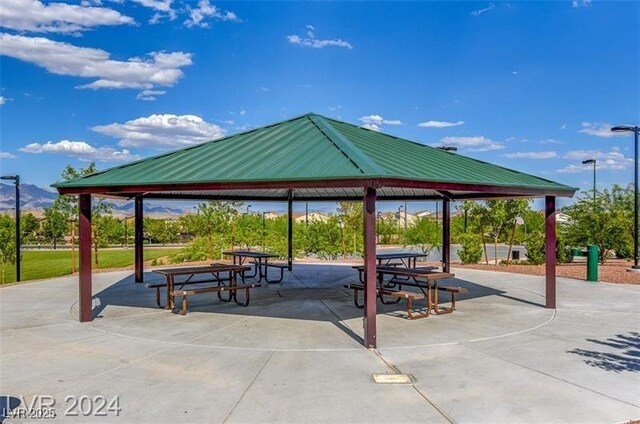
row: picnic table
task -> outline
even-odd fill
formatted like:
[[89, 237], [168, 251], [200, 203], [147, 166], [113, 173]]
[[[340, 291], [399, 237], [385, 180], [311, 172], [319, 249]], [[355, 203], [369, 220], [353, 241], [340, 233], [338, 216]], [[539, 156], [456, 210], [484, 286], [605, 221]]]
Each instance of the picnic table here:
[[[260, 283], [237, 285], [237, 275], [252, 269], [248, 266], [215, 263], [210, 265], [167, 268], [153, 270], [154, 273], [165, 275], [166, 283], [152, 283], [146, 284], [147, 287], [156, 289], [156, 300], [159, 307], [173, 311], [175, 307], [175, 296], [182, 296], [182, 307], [179, 313], [185, 316], [188, 306], [187, 297], [193, 295], [215, 292], [220, 300], [227, 302], [234, 300], [237, 305], [246, 306], [250, 303], [250, 289], [259, 287]], [[210, 287], [201, 287], [189, 289], [183, 289], [187, 285], [198, 284], [215, 282], [217, 285]], [[165, 306], [160, 304], [160, 291], [161, 287], [166, 287], [167, 302]], [[237, 301], [237, 291], [245, 289], [245, 302]], [[192, 279], [200, 275], [211, 275], [210, 279]], [[177, 281], [177, 277], [188, 277], [183, 281]], [[222, 297], [223, 292], [229, 293], [227, 298]], [[227, 272], [227, 276], [220, 275]], [[175, 289], [176, 284], [179, 288]]]
[[376, 258], [379, 266], [384, 266], [393, 265], [393, 261], [400, 261], [395, 264], [401, 265], [406, 268], [416, 268], [417, 260], [419, 258], [424, 258], [428, 257], [428, 254], [415, 252], [398, 252], [396, 253], [386, 253], [376, 254]]
[[[376, 266], [377, 284], [376, 293], [382, 304], [394, 304], [405, 298], [407, 305], [407, 313], [410, 319], [426, 318], [432, 312], [436, 314], [443, 314], [452, 313], [455, 309], [455, 294], [468, 292], [464, 287], [439, 286], [439, 280], [455, 277], [455, 274], [435, 271], [434, 267], [416, 268], [406, 268], [395, 266]], [[352, 267], [359, 271], [360, 280], [362, 284], [348, 284], [344, 287], [354, 290], [354, 304], [361, 309], [364, 305], [358, 302], [358, 292], [364, 291], [364, 281], [363, 276], [365, 267], [360, 265]], [[449, 292], [451, 296], [451, 307], [443, 307], [439, 305], [439, 291]], [[413, 301], [426, 299], [425, 312], [416, 312], [413, 308]], [[401, 290], [403, 286], [419, 288], [419, 292]], [[392, 297], [394, 301], [385, 301], [384, 295]], [[391, 276], [391, 280], [385, 283], [385, 276]]]
[[[264, 278], [267, 283], [277, 283], [282, 281], [284, 269], [289, 266], [285, 264], [268, 263], [269, 259], [278, 258], [278, 255], [264, 252], [243, 250], [234, 250], [232, 251], [224, 251], [222, 255], [232, 256], [234, 265], [243, 265], [248, 260], [253, 260], [254, 270], [252, 275], [247, 275], [246, 272], [242, 272], [241, 275], [242, 280], [255, 278], [257, 275], [259, 283]], [[268, 268], [276, 268], [280, 269], [280, 278], [275, 280], [268, 280]]]

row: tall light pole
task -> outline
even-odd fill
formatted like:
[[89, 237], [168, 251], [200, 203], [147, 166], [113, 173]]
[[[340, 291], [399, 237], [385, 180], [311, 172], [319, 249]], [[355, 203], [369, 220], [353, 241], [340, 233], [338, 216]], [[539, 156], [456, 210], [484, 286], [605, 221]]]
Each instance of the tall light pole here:
[[586, 160], [583, 160], [581, 164], [586, 165], [592, 164], [593, 166], [593, 194], [594, 212], [596, 208], [596, 168], [597, 160], [595, 159], [590, 159]]
[[19, 282], [21, 281], [21, 271], [20, 267], [21, 261], [20, 255], [21, 249], [21, 239], [20, 235], [21, 231], [20, 226], [20, 175], [8, 175], [0, 177], [0, 179], [5, 180], [13, 180], [15, 184], [15, 242], [16, 256], [15, 260], [16, 276], [16, 281]]
[[[403, 205], [402, 205], [398, 207], [397, 219], [398, 225], [397, 223], [398, 229], [400, 229], [401, 217], [401, 212], [403, 208]], [[405, 214], [406, 216], [406, 212], [405, 210]]]
[[626, 270], [634, 272], [640, 272], [638, 245], [639, 234], [638, 231], [639, 224], [638, 217], [638, 206], [639, 208], [638, 199], [638, 179], [639, 162], [638, 153], [639, 148], [638, 143], [639, 126], [616, 126], [610, 129], [614, 132], [634, 132], [634, 149], [635, 153], [634, 162], [635, 166], [634, 181], [634, 263], [632, 267]]
[[266, 227], [265, 216], [267, 212], [263, 210], [262, 215], [262, 248], [264, 252], [266, 250], [265, 245], [266, 245], [265, 241], [266, 233]]
[[252, 206], [253, 205], [247, 205], [246, 209], [246, 213], [248, 216], [249, 212], [249, 211]]
[[407, 228], [407, 203], [405, 200], [404, 205], [404, 230], [406, 234]]

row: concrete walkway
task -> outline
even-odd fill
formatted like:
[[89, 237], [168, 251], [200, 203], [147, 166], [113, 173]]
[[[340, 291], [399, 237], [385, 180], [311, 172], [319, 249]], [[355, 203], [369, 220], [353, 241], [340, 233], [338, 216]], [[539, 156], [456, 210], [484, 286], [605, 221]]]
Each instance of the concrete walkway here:
[[[543, 277], [458, 269], [453, 284], [470, 288], [454, 314], [408, 321], [401, 305], [378, 307], [378, 351], [361, 348], [362, 311], [353, 307], [351, 295], [341, 286], [358, 278], [349, 266], [299, 264], [283, 283], [256, 289], [251, 305], [246, 308], [211, 300], [215, 295], [193, 297], [187, 317], [156, 309], [153, 291], [133, 282], [127, 271], [94, 275], [95, 321], [84, 324], [77, 323], [77, 278], [61, 278], [0, 288], [0, 394], [29, 402], [37, 395], [53, 395], [57, 418], [48, 422], [115, 422], [138, 423], [211, 422], [451, 422], [492, 423], [537, 422], [614, 423], [640, 417], [640, 286], [593, 284], [567, 279], [558, 280], [558, 310], [543, 309]], [[67, 396], [119, 396], [120, 416], [64, 416]], [[414, 384], [375, 384], [371, 375], [400, 373], [413, 375]], [[30, 419], [7, 418], [4, 422], [34, 422]], [[158, 276], [148, 273], [145, 280], [159, 280]]]

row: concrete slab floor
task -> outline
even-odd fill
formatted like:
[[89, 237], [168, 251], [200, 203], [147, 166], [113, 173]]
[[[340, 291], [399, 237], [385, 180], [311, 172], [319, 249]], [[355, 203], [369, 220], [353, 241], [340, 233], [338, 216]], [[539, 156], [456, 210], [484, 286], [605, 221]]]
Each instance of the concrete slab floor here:
[[[640, 417], [640, 286], [597, 284], [558, 278], [558, 310], [544, 310], [544, 281], [542, 277], [459, 269], [450, 284], [469, 288], [454, 314], [408, 321], [402, 305], [378, 305], [378, 350], [362, 348], [362, 310], [353, 307], [352, 294], [342, 286], [357, 279], [355, 271], [345, 265], [296, 264], [293, 273], [285, 273], [285, 282], [256, 289], [247, 308], [216, 301], [215, 295], [194, 297], [186, 317], [155, 308], [155, 292], [135, 283], [128, 271], [94, 274], [94, 322], [77, 323], [77, 277], [66, 277], [0, 288], [0, 395], [29, 403], [40, 394], [54, 397], [57, 416], [48, 422], [112, 422], [131, 423], [216, 422], [252, 423], [259, 422], [434, 422], [505, 423], [521, 422], [614, 423]], [[67, 396], [119, 397], [120, 414], [66, 416]], [[401, 373], [413, 375], [413, 384], [375, 384], [371, 375]], [[34, 422], [33, 418], [7, 417], [4, 422]], [[146, 273], [146, 281], [161, 280], [157, 275]]]

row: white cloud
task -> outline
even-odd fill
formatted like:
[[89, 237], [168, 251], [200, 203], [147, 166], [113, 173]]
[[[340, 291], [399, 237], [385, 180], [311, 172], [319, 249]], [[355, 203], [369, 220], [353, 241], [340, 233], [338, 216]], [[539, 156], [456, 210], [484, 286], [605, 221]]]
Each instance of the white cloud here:
[[536, 152], [521, 152], [511, 153], [504, 155], [508, 158], [513, 159], [519, 158], [524, 159], [546, 159], [557, 158], [558, 154], [554, 151], [540, 151]]
[[376, 114], [371, 114], [373, 115], [369, 115], [358, 118], [363, 123], [361, 127], [376, 131], [381, 131], [383, 125], [400, 125], [403, 123], [399, 120], [395, 119], [386, 119], [381, 116]]
[[153, 90], [145, 89], [136, 96], [137, 101], [138, 100], [149, 101], [154, 101], [156, 100], [156, 96], [160, 96], [165, 94], [167, 92], [163, 90]]
[[512, 75], [519, 75], [519, 72], [517, 70], [513, 70], [515, 71], [512, 71]]
[[613, 125], [609, 123], [597, 122], [582, 122], [582, 129], [577, 132], [592, 135], [600, 137], [605, 137], [607, 138], [619, 136], [627, 136], [629, 134], [612, 132], [611, 129]]
[[5, 104], [6, 102], [12, 100], [3, 96], [0, 96], [0, 106]]
[[556, 145], [559, 144], [563, 144], [562, 141], [557, 140], [552, 138], [546, 138], [548, 139], [543, 139], [538, 142], [541, 144], [552, 144]]
[[135, 24], [134, 19], [110, 8], [81, 5], [75, 5], [64, 3], [51, 3], [45, 4], [38, 0], [1, 0], [0, 5], [0, 26], [20, 31], [78, 34], [93, 27], [104, 25], [112, 25]]
[[82, 85], [76, 88], [103, 89], [101, 88], [116, 89], [133, 88], [150, 90], [156, 86], [173, 86], [183, 75], [181, 67], [192, 65], [191, 54], [182, 52], [150, 52], [146, 58], [134, 57], [124, 61], [110, 59], [109, 53], [104, 50], [75, 46], [68, 43], [52, 41], [46, 38], [34, 37], [28, 37], [0, 33], [0, 54], [19, 59], [40, 66], [55, 74], [97, 79], [90, 83]]
[[495, 8], [495, 4], [491, 3], [486, 8], [475, 10], [470, 13], [474, 16], [478, 16], [482, 14]]
[[469, 151], [484, 152], [484, 151], [499, 150], [505, 148], [504, 143], [496, 142], [483, 136], [458, 137], [454, 136], [449, 136], [441, 139], [440, 142], [432, 145], [436, 146], [444, 145], [447, 146], [452, 146]]
[[49, 141], [43, 144], [37, 143], [32, 143], [19, 149], [20, 151], [38, 154], [44, 153], [61, 154], [87, 161], [118, 162], [136, 160], [140, 158], [138, 155], [132, 154], [128, 149], [119, 150], [109, 147], [95, 147], [83, 141], [78, 141], [62, 140], [58, 142], [53, 142]]
[[155, 24], [166, 18], [170, 20], [175, 20], [177, 16], [176, 11], [172, 7], [173, 0], [131, 0], [136, 3], [142, 6], [149, 8], [155, 11], [154, 15], [150, 18], [149, 23], [151, 24]]
[[572, 3], [572, 8], [574, 8], [587, 7], [591, 5], [592, 1], [593, 0], [573, 0]]
[[[566, 159], [570, 159], [580, 161], [590, 159], [597, 159], [596, 168], [599, 170], [624, 170], [632, 167], [635, 161], [631, 158], [625, 157], [618, 147], [613, 147], [608, 153], [601, 150], [597, 150], [593, 149], [589, 150], [576, 150], [567, 152], [563, 157]], [[557, 171], [561, 173], [575, 173], [589, 171], [593, 168], [580, 164], [571, 164]]]
[[463, 123], [465, 122], [460, 120], [455, 122], [441, 121], [429, 120], [431, 121], [422, 122], [418, 124], [419, 127], [428, 128], [444, 128], [458, 126], [465, 124]]
[[184, 21], [185, 26], [190, 28], [195, 26], [203, 28], [209, 28], [209, 22], [204, 21], [206, 18], [210, 18], [214, 20], [223, 21], [240, 22], [240, 20], [235, 13], [227, 10], [221, 10], [216, 6], [210, 4], [209, 0], [200, 0], [196, 8], [187, 7], [187, 11], [189, 15], [188, 19]]
[[226, 133], [220, 126], [204, 121], [201, 117], [193, 115], [155, 114], [148, 117], [142, 117], [123, 123], [115, 123], [107, 125], [92, 127], [93, 131], [120, 139], [118, 144], [123, 147], [165, 148], [184, 147], [223, 137]]
[[322, 48], [330, 46], [340, 47], [350, 49], [354, 48], [350, 43], [344, 40], [340, 39], [320, 39], [316, 38], [315, 32], [315, 28], [310, 25], [306, 25], [307, 32], [306, 37], [302, 37], [298, 35], [288, 35], [287, 38], [289, 43], [300, 46], [305, 47], [318, 48]]
[[0, 151], [0, 159], [13, 159], [18, 157], [16, 156], [11, 153], [3, 151]]

